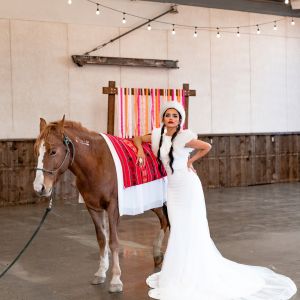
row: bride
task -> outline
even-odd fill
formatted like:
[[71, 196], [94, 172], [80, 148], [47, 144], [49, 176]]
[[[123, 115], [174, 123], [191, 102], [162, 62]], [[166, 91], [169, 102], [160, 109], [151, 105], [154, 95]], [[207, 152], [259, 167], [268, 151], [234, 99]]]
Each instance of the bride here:
[[[296, 293], [297, 289], [294, 283], [290, 278], [276, 273], [265, 267], [245, 265], [228, 260], [222, 256], [211, 239], [206, 214], [205, 201], [201, 183], [193, 167], [192, 163], [209, 152], [211, 145], [197, 139], [197, 135], [189, 130], [181, 130], [185, 120], [185, 110], [177, 101], [169, 101], [163, 107], [161, 113], [162, 127], [153, 130], [151, 135], [134, 138], [134, 142], [138, 149], [138, 162], [143, 166], [145, 155], [141, 146], [142, 142], [152, 142], [152, 149], [160, 162], [166, 169], [168, 181], [167, 196], [167, 206], [171, 226], [168, 244], [161, 272], [150, 275], [146, 281], [150, 288], [149, 295], [152, 299], [171, 300], [267, 300], [284, 300], [289, 299]], [[198, 150], [193, 157], [189, 159], [189, 154], [194, 149]]]

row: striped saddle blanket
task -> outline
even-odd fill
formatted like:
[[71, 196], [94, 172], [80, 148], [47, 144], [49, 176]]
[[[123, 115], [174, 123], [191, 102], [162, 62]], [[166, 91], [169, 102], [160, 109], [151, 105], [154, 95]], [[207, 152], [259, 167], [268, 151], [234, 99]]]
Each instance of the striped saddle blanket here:
[[156, 158], [151, 149], [151, 143], [143, 143], [142, 145], [145, 153], [146, 159], [145, 165], [142, 167], [137, 164], [137, 149], [132, 140], [130, 139], [120, 138], [109, 134], [105, 134], [109, 139], [112, 143], [117, 153], [121, 163], [122, 167], [123, 174], [124, 188], [146, 183], [165, 177], [167, 175], [162, 165], [162, 172], [159, 170], [157, 158]]

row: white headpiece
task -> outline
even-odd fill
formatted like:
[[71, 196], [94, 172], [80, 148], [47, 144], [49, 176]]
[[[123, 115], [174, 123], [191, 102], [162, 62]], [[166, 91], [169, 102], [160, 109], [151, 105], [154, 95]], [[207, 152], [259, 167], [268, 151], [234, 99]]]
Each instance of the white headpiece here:
[[163, 116], [166, 110], [172, 108], [176, 110], [180, 113], [182, 119], [180, 125], [182, 129], [184, 125], [186, 116], [184, 107], [177, 101], [176, 100], [174, 101], [167, 101], [162, 105], [160, 113], [161, 121], [162, 123]]

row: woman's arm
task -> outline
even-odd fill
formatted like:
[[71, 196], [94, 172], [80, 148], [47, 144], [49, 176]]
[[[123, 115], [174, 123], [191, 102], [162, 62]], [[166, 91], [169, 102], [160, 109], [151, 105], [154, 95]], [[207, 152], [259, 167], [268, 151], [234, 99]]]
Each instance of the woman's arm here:
[[151, 134], [146, 134], [148, 135], [141, 136], [137, 136], [133, 138], [134, 145], [137, 147], [138, 151], [137, 155], [137, 159], [136, 163], [139, 163], [140, 166], [144, 166], [145, 162], [145, 155], [144, 151], [142, 147], [142, 143], [145, 142], [151, 142]]
[[212, 146], [210, 144], [200, 140], [193, 139], [185, 145], [186, 147], [193, 148], [199, 150], [193, 156], [193, 157], [188, 160], [188, 167], [192, 169], [192, 170], [196, 172], [194, 168], [193, 167], [192, 163], [200, 158], [204, 156], [210, 151]]

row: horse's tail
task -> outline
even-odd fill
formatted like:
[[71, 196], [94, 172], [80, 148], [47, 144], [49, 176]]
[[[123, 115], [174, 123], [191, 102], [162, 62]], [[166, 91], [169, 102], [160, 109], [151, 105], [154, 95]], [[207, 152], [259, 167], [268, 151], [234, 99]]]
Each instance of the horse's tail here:
[[169, 229], [171, 225], [170, 224], [170, 223], [168, 215], [167, 205], [164, 203], [162, 209], [165, 216], [167, 220], [168, 225]]

